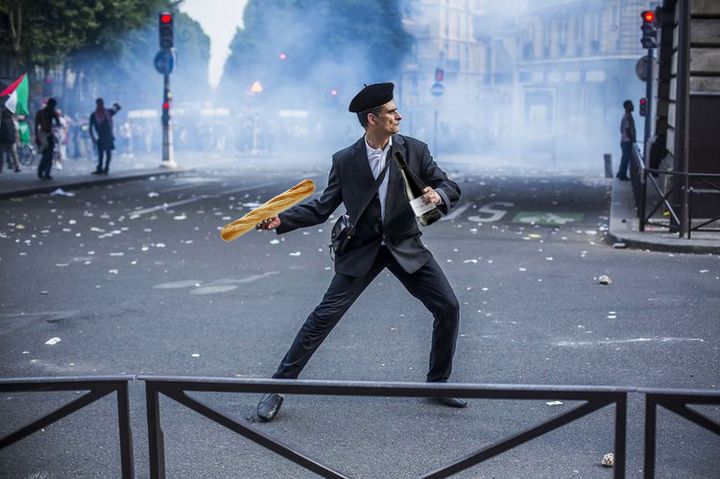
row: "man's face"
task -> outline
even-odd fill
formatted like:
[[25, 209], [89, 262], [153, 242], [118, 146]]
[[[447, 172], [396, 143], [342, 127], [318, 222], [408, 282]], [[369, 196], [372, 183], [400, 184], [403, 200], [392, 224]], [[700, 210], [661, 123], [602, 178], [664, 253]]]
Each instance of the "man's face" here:
[[391, 101], [382, 106], [378, 115], [372, 115], [374, 122], [368, 126], [378, 133], [385, 133], [389, 135], [395, 134], [399, 132], [399, 123], [402, 118], [393, 99]]
[[631, 112], [634, 111], [634, 105], [632, 103], [628, 103], [625, 108], [627, 112]]

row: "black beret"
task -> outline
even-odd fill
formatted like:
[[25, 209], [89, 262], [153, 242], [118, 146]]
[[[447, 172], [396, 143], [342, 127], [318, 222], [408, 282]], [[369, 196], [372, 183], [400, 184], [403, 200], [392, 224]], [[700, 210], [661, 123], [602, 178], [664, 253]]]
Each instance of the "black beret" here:
[[372, 109], [385, 104], [393, 99], [394, 83], [378, 83], [367, 85], [351, 100], [349, 107], [349, 112], [357, 113]]

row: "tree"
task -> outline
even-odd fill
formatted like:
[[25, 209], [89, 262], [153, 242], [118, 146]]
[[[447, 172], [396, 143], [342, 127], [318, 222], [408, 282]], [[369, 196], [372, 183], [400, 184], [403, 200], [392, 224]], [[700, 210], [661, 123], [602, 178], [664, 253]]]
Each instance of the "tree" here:
[[[143, 27], [127, 32], [117, 52], [111, 53], [95, 48], [86, 48], [69, 59], [73, 71], [82, 72], [82, 77], [90, 83], [86, 88], [89, 92], [79, 92], [78, 101], [86, 105], [96, 96], [110, 96], [123, 101], [128, 107], [149, 108], [158, 106], [161, 100], [162, 88], [162, 76], [154, 69], [153, 61], [158, 48], [157, 10], [146, 17]], [[208, 69], [210, 50], [210, 40], [199, 24], [185, 13], [174, 11], [175, 48], [177, 56], [177, 63], [172, 75], [172, 88], [175, 98], [180, 100], [190, 98], [196, 100], [202, 97], [201, 93], [208, 90]]]
[[[231, 45], [221, 84], [222, 91], [228, 96], [245, 89], [256, 80], [262, 81], [268, 96], [281, 97], [285, 103], [303, 103], [314, 97], [311, 92], [315, 90], [317, 94], [327, 96], [331, 89], [354, 93], [364, 83], [391, 80], [398, 71], [402, 60], [412, 44], [412, 37], [401, 28], [400, 0], [345, 0], [341, 2], [330, 0], [249, 0], [244, 15], [244, 29], [238, 29]], [[301, 83], [305, 92], [303, 95], [291, 93]]]
[[[153, 57], [158, 48], [157, 15], [160, 10], [174, 10], [176, 46], [178, 62], [174, 75], [176, 91], [204, 91], [208, 89], [207, 78], [209, 55], [209, 39], [198, 23], [183, 13], [177, 12], [178, 0], [3, 0], [0, 4], [0, 12], [7, 15], [12, 48], [18, 58], [21, 71], [29, 72], [34, 106], [38, 108], [41, 97], [55, 95], [60, 97], [62, 107], [73, 112], [86, 110], [96, 96], [112, 96], [118, 99], [127, 99], [132, 104], [146, 106], [157, 104], [162, 88], [161, 78], [153, 67]], [[155, 85], [147, 79], [158, 79]]]
[[10, 22], [10, 31], [13, 49], [25, 69], [31, 70], [36, 67], [49, 68], [62, 64], [68, 57], [86, 48], [115, 49], [121, 41], [122, 34], [129, 30], [142, 26], [150, 13], [168, 4], [168, 0], [3, 0], [0, 10], [8, 15]]

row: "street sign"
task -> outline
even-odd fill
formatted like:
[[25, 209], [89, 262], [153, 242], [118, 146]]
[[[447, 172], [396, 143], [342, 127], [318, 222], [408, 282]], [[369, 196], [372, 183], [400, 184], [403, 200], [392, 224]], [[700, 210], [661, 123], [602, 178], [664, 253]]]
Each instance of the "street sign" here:
[[637, 77], [643, 82], [647, 81], [647, 65], [649, 60], [647, 54], [638, 60], [635, 68]]
[[154, 65], [156, 70], [160, 73], [164, 75], [168, 75], [173, 72], [175, 61], [175, 55], [173, 50], [160, 49], [157, 53], [154, 59]]
[[436, 82], [432, 85], [431, 90], [431, 94], [436, 97], [438, 97], [442, 96], [444, 92], [444, 88], [443, 84], [439, 82]]

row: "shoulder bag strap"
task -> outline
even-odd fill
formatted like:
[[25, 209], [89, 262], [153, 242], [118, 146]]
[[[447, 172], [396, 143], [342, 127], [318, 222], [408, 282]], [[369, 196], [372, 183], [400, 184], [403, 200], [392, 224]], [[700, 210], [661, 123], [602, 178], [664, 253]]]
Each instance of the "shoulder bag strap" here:
[[372, 199], [375, 195], [383, 181], [386, 173], [391, 162], [389, 158], [386, 158], [386, 163], [381, 172], [376, 180], [374, 185], [374, 189], [372, 193], [368, 198], [361, 209], [360, 209], [356, 219], [352, 224], [353, 230], [357, 222], [369, 205]]

